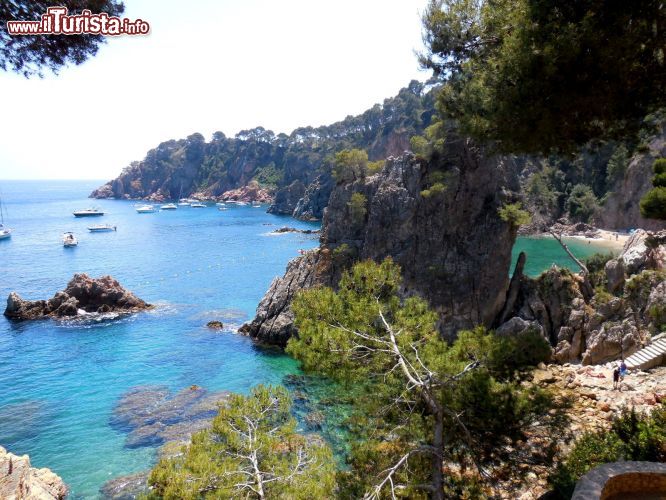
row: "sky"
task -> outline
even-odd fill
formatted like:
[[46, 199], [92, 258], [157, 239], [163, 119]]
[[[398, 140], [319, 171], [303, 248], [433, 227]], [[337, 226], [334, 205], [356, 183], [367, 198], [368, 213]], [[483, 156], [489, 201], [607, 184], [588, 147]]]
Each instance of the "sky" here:
[[152, 30], [148, 36], [127, 36], [109, 39], [92, 58], [81, 65], [62, 68], [58, 75], [28, 78], [0, 70], [0, 179], [112, 179], [132, 161], [143, 159], [148, 150], [169, 139], [179, 139], [200, 131], [209, 141], [213, 132], [220, 130], [230, 137], [243, 129], [262, 126], [277, 133], [290, 133], [295, 127], [325, 125], [360, 113], [394, 95], [412, 79], [424, 81], [430, 76], [419, 68], [414, 52], [422, 49], [420, 13], [425, 9], [426, 0], [194, 0], [187, 2], [156, 0], [125, 0], [125, 17], [149, 21]]

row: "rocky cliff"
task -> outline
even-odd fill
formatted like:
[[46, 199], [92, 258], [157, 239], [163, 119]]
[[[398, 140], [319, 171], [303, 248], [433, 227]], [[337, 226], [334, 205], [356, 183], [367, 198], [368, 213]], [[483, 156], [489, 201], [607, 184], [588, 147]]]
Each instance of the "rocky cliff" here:
[[[514, 201], [518, 185], [515, 159], [490, 155], [466, 140], [456, 139], [448, 141], [445, 151], [428, 162], [409, 154], [389, 159], [381, 172], [365, 179], [335, 187], [325, 210], [320, 248], [290, 262], [285, 275], [275, 280], [258, 307], [256, 319], [242, 328], [243, 332], [264, 342], [284, 345], [294, 330], [290, 303], [297, 290], [317, 285], [335, 285], [344, 269], [356, 261], [364, 259], [381, 260], [389, 255], [402, 267], [405, 287], [404, 294], [417, 293], [422, 294], [441, 315], [440, 329], [447, 336], [459, 329], [479, 324], [491, 324], [503, 305], [508, 282], [511, 251], [515, 238], [515, 229], [498, 217], [498, 209], [505, 203]], [[352, 195], [365, 200], [363, 209], [353, 208]], [[429, 189], [438, 184], [438, 189]]]
[[656, 158], [666, 157], [666, 121], [660, 124], [661, 132], [653, 137], [648, 144], [647, 150], [636, 154], [632, 157], [624, 175], [607, 198], [597, 218], [598, 225], [605, 228], [622, 230], [632, 228], [641, 228], [651, 230], [657, 230], [666, 229], [666, 222], [643, 218], [640, 213], [639, 204], [640, 200], [652, 187], [651, 180], [653, 176], [652, 166]]
[[0, 447], [0, 498], [7, 500], [63, 500], [67, 495], [67, 487], [60, 477], [46, 468], [38, 469], [31, 467], [28, 455], [17, 456]]
[[4, 314], [7, 318], [22, 320], [41, 319], [47, 317], [73, 317], [88, 313], [107, 313], [116, 312], [127, 313], [147, 309], [151, 306], [120, 285], [118, 281], [110, 276], [106, 276], [96, 279], [91, 278], [85, 274], [75, 274], [63, 291], [58, 292], [49, 300], [28, 301], [23, 299], [15, 292], [11, 292], [7, 300], [7, 306]]

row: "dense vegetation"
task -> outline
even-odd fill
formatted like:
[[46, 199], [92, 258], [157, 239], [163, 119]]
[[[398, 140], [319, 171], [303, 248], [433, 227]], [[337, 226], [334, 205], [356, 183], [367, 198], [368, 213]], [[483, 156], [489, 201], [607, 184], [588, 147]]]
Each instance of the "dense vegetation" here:
[[[191, 134], [187, 139], [166, 141], [148, 153], [143, 161], [133, 163], [123, 171], [121, 177], [132, 197], [144, 197], [161, 190], [165, 196], [173, 198], [188, 195], [196, 191], [207, 190], [214, 195], [247, 184], [254, 179], [267, 188], [287, 186], [297, 180], [306, 185], [322, 173], [330, 175], [340, 162], [334, 156], [344, 150], [363, 150], [365, 164], [368, 159], [381, 160], [391, 153], [401, 153], [408, 145], [409, 137], [421, 133], [430, 123], [434, 110], [435, 93], [429, 85], [413, 81], [395, 96], [357, 116], [351, 116], [329, 126], [296, 128], [291, 134], [277, 134], [262, 127], [241, 131], [232, 138], [221, 132], [215, 132], [209, 143], [200, 133]], [[377, 169], [378, 164], [370, 162], [366, 166]]]
[[593, 468], [602, 464], [616, 461], [631, 460], [662, 462], [666, 462], [666, 409], [662, 406], [654, 410], [650, 415], [638, 414], [633, 410], [626, 409], [612, 424], [610, 431], [607, 430], [584, 434], [576, 443], [574, 447], [566, 458], [551, 475], [549, 480], [558, 498], [566, 499], [571, 498], [577, 480]]
[[430, 0], [424, 19], [426, 51], [420, 62], [441, 77], [445, 85], [437, 100], [443, 115], [456, 119], [464, 132], [482, 140], [493, 139], [501, 150], [514, 152], [547, 153], [553, 150], [574, 150], [593, 139], [622, 138], [638, 131], [645, 116], [666, 105], [666, 6], [659, 0], [612, 1], [594, 0], [563, 2], [552, 0], [502, 0], [490, 2], [462, 0]]
[[55, 72], [69, 63], [80, 64], [97, 53], [99, 46], [106, 41], [103, 35], [70, 35], [12, 36], [8, 35], [6, 21], [11, 20], [39, 20], [49, 6], [66, 6], [70, 14], [78, 14], [87, 9], [95, 13], [106, 13], [110, 16], [120, 16], [124, 11], [123, 2], [116, 0], [63, 0], [57, 2], [40, 0], [0, 1], [0, 68], [17, 72], [27, 77], [34, 75], [41, 75], [45, 68]]
[[640, 206], [640, 210], [642, 215], [647, 218], [666, 220], [666, 157], [655, 160], [653, 167], [654, 175], [652, 179], [653, 188], [641, 199]]

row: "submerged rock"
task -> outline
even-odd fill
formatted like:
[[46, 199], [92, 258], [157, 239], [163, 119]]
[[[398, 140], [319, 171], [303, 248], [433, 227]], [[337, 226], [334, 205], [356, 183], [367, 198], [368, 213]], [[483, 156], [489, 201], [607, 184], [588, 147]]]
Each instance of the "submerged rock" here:
[[22, 299], [16, 292], [11, 292], [8, 297], [6, 309], [4, 313], [7, 318], [22, 320], [41, 319], [47, 317], [73, 317], [88, 313], [103, 313], [118, 312], [129, 313], [147, 309], [153, 307], [122, 287], [119, 282], [110, 276], [105, 276], [95, 279], [83, 273], [74, 275], [64, 290], [56, 293], [51, 299], [32, 301]]
[[211, 321], [209, 321], [206, 325], [208, 328], [216, 330], [220, 330], [224, 328], [224, 324], [221, 321], [215, 320]]
[[217, 414], [220, 406], [227, 400], [229, 392], [210, 393], [198, 386], [192, 386], [172, 395], [168, 388], [156, 386], [134, 388], [124, 395], [115, 406], [110, 424], [129, 433], [124, 446], [131, 448], [150, 446], [158, 446], [168, 442], [176, 441], [185, 443], [189, 441], [192, 434], [209, 427], [212, 420]]
[[149, 491], [147, 483], [150, 471], [143, 471], [137, 473], [119, 477], [106, 482], [100, 489], [100, 493], [104, 499], [113, 500], [134, 500], [141, 497]]
[[39, 469], [31, 467], [28, 455], [17, 456], [0, 447], [0, 498], [8, 500], [60, 500], [66, 498], [68, 491], [67, 487], [58, 475], [46, 468]]
[[291, 227], [285, 226], [272, 231], [275, 233], [281, 234], [284, 233], [291, 233], [312, 234], [316, 234], [320, 233], [320, 230], [304, 229], [299, 229]]

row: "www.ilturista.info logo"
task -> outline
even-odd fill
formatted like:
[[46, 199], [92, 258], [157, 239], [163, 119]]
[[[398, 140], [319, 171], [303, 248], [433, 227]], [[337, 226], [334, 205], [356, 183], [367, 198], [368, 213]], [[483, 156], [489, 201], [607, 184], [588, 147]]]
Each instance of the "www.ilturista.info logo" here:
[[15, 20], [7, 21], [7, 30], [10, 35], [73, 35], [86, 34], [110, 36], [131, 35], [147, 35], [151, 29], [149, 23], [140, 19], [133, 20], [110, 16], [106, 13], [93, 13], [87, 9], [76, 15], [68, 15], [68, 8], [61, 6], [47, 7], [47, 12], [41, 15], [40, 21], [27, 21]]

